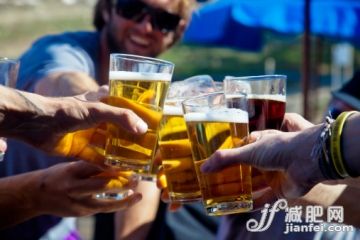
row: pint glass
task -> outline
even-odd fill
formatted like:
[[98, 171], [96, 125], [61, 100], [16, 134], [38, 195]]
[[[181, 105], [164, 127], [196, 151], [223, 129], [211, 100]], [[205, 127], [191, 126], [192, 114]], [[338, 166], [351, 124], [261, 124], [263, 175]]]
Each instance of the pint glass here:
[[109, 83], [110, 93], [108, 104], [119, 107], [130, 109], [134, 112], [146, 122], [148, 126], [148, 131], [142, 135], [138, 135], [130, 134], [112, 124], [108, 124], [108, 137], [105, 149], [106, 164], [124, 170], [131, 170], [141, 175], [146, 176], [151, 169], [151, 164], [155, 154], [157, 144], [158, 132], [162, 114], [165, 97], [171, 80], [174, 67], [172, 63], [157, 59], [125, 54], [110, 54], [110, 61]]
[[[247, 94], [249, 121], [249, 128], [250, 132], [268, 129], [280, 129], [286, 109], [286, 75], [261, 75], [259, 76], [231, 77], [226, 77], [224, 81], [224, 91], [227, 97], [235, 102], [237, 98], [242, 96], [243, 93]], [[252, 168], [253, 197], [262, 195], [264, 189], [268, 188], [268, 184], [262, 173], [256, 168]]]
[[280, 129], [284, 116], [286, 108], [286, 75], [261, 75], [259, 76], [233, 77], [226, 77], [224, 81], [224, 90], [227, 96], [231, 95], [234, 97], [239, 93], [246, 93], [248, 100], [249, 126], [250, 132], [255, 131], [269, 129]]
[[165, 103], [164, 109], [164, 113], [161, 126], [159, 133], [159, 146], [162, 158], [162, 165], [167, 182], [167, 186], [171, 202], [193, 202], [201, 199], [201, 194], [192, 156], [190, 142], [187, 133], [185, 120], [183, 116], [182, 101], [189, 97], [199, 96], [198, 95], [215, 91], [216, 87], [212, 78], [207, 75], [197, 75], [184, 80], [172, 83], [169, 90]]
[[246, 98], [238, 99], [238, 103], [236, 108], [227, 105], [225, 95], [221, 92], [217, 92], [188, 99], [183, 102], [184, 116], [186, 122], [188, 134], [191, 143], [192, 153], [203, 199], [203, 203], [207, 214], [212, 216], [244, 212], [246, 212], [252, 209], [251, 180], [251, 166], [241, 165], [232, 166], [216, 173], [203, 174], [200, 170], [200, 166], [217, 150], [231, 148], [235, 146], [239, 147], [245, 144], [248, 133], [248, 114], [246, 110]]

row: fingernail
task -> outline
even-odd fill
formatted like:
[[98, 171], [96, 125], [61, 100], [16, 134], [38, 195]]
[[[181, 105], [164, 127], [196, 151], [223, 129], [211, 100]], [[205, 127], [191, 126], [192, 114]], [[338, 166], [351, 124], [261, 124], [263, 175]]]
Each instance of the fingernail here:
[[139, 120], [136, 125], [136, 129], [138, 133], [145, 133], [147, 131], [148, 127], [148, 126], [143, 120]]

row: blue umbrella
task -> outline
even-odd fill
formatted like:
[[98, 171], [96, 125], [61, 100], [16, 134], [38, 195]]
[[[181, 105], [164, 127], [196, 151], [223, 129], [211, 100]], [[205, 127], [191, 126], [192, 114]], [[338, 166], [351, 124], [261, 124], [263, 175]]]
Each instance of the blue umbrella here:
[[241, 50], [256, 51], [260, 50], [262, 46], [262, 34], [260, 29], [252, 27], [246, 26], [237, 21], [234, 15], [234, 4], [233, 6], [234, 1], [223, 0], [221, 1], [211, 2], [206, 4], [193, 14], [191, 23], [185, 33], [183, 41], [187, 43], [204, 44], [206, 45], [221, 46], [236, 48]]
[[[247, 26], [254, 27], [261, 27], [289, 34], [298, 34], [304, 32], [304, 14], [305, 0], [279, 0], [275, 1], [265, 0], [252, 1], [244, 0], [231, 0], [234, 9], [233, 14], [236, 20]], [[360, 40], [360, 1], [356, 0], [310, 0], [311, 8], [310, 16], [311, 30], [311, 34], [340, 39], [355, 40]]]
[[[300, 34], [304, 32], [304, 0], [216, 0], [203, 4], [201, 8], [193, 14], [193, 18], [188, 29], [185, 34], [183, 42], [225, 46], [248, 50], [260, 50], [262, 41], [260, 28], [264, 28], [287, 34]], [[311, 0], [311, 7], [310, 17], [311, 27], [311, 34], [352, 41], [356, 43], [360, 40], [360, 0]]]

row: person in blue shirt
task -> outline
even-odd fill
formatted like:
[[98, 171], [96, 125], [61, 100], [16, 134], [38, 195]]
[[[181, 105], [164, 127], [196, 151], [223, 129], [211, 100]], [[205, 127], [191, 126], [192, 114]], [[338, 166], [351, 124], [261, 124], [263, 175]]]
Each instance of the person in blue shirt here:
[[[194, 4], [194, 0], [98, 0], [95, 7], [94, 18], [95, 31], [86, 31], [68, 32], [45, 36], [35, 41], [32, 45], [20, 58], [21, 64], [17, 84], [17, 88], [48, 96], [70, 96], [82, 93], [86, 91], [96, 91], [100, 85], [108, 84], [109, 54], [114, 52], [156, 57], [175, 44], [182, 36], [190, 18]], [[164, 239], [171, 239], [182, 233], [183, 226], [175, 222], [188, 223], [188, 232], [197, 231], [200, 235], [214, 238], [217, 226], [217, 219], [206, 217], [202, 211], [202, 205], [188, 206], [173, 215], [166, 211], [166, 206], [159, 202], [159, 192], [154, 184], [147, 188], [147, 183], [139, 183], [139, 189], [143, 189], [143, 200], [137, 204], [144, 204], [118, 215], [121, 224], [117, 224], [117, 235], [121, 237], [129, 232], [133, 234], [131, 239], [142, 239], [135, 235], [140, 232], [145, 236], [155, 239], [159, 234]], [[48, 167], [63, 162], [70, 160], [66, 158], [51, 157], [25, 144], [13, 139], [8, 139], [8, 147], [5, 159], [0, 165], [0, 176], [8, 176]], [[41, 216], [0, 233], [0, 239], [38, 239], [42, 238], [51, 239], [59, 232], [71, 234], [76, 229], [73, 219], [62, 219], [51, 216]], [[110, 227], [110, 230], [97, 228], [95, 238], [102, 239], [112, 239], [114, 235], [113, 222], [105, 222], [101, 226]], [[145, 225], [149, 227], [140, 231], [135, 231]], [[182, 220], [190, 218], [196, 221]], [[148, 203], [147, 199], [154, 200]]]

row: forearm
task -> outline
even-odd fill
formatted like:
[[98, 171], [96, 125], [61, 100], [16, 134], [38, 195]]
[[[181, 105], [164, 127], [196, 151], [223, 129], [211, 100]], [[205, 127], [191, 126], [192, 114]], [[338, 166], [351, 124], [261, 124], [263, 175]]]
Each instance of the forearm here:
[[[45, 140], [45, 136], [50, 134], [53, 131], [58, 130], [59, 126], [54, 117], [56, 115], [63, 114], [64, 109], [70, 108], [71, 103], [66, 101], [58, 101], [32, 93], [24, 92], [3, 87], [0, 86], [0, 90], [2, 95], [0, 99], [0, 136], [15, 138], [29, 142], [33, 144], [39, 144]], [[62, 119], [62, 121], [66, 121], [66, 119]]]
[[36, 203], [34, 197], [40, 194], [38, 190], [38, 184], [41, 177], [41, 170], [39, 171], [31, 172], [24, 174], [8, 177], [0, 179], [0, 228], [8, 227], [19, 223], [41, 214], [40, 207]]
[[95, 80], [88, 76], [87, 74], [79, 72], [62, 72], [58, 73], [54, 73], [40, 80], [35, 86], [35, 93], [47, 96], [71, 96], [81, 94], [88, 91], [97, 91], [99, 87]]
[[0, 99], [0, 135], [8, 137], [19, 137], [26, 131], [31, 131], [35, 128], [42, 124], [48, 123], [49, 117], [54, 116], [54, 112], [51, 107], [50, 101], [41, 96], [30, 93], [15, 90], [0, 86], [0, 91], [2, 95]]
[[160, 199], [160, 191], [155, 185], [155, 183], [145, 182], [140, 182], [138, 186], [135, 191], [143, 193], [143, 198], [141, 202], [138, 203], [134, 206], [126, 210], [122, 211], [116, 213], [115, 230], [115, 239], [138, 239], [136, 240], [146, 239], [151, 226], [156, 217], [157, 212]]
[[[344, 184], [337, 184], [333, 185], [325, 184], [317, 184], [304, 196], [298, 199], [293, 200], [289, 200], [290, 205], [294, 206], [299, 205], [303, 206], [303, 210], [307, 206], [312, 205], [312, 206], [316, 205], [321, 206], [325, 209], [327, 209], [330, 206], [342, 206], [344, 209], [344, 223], [347, 224], [352, 225], [356, 227], [360, 227], [360, 215], [355, 213], [360, 212], [360, 205], [358, 204], [358, 200], [360, 197], [360, 189], [357, 187], [351, 186]], [[326, 220], [326, 210], [325, 210], [323, 216], [323, 220], [327, 221]]]

